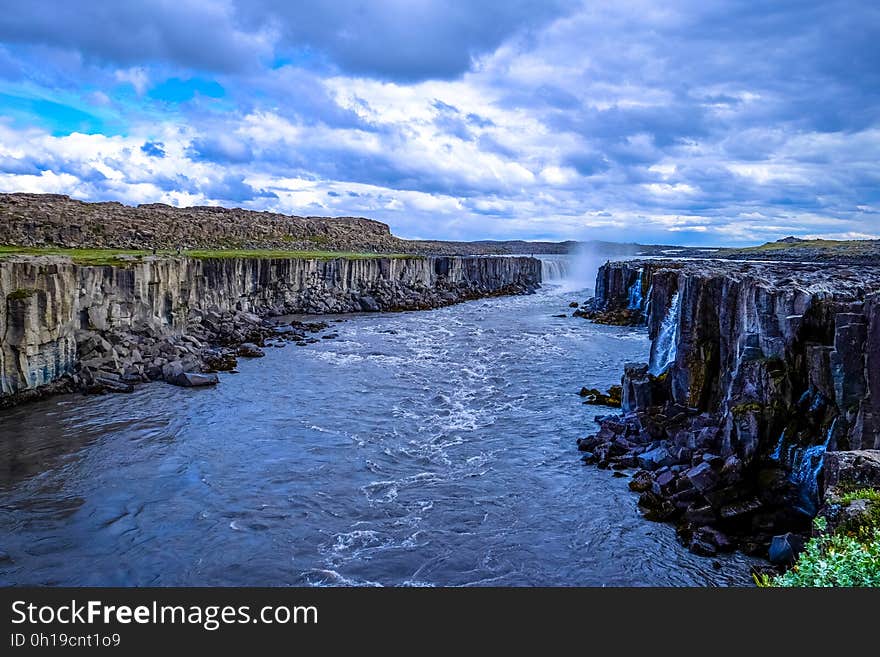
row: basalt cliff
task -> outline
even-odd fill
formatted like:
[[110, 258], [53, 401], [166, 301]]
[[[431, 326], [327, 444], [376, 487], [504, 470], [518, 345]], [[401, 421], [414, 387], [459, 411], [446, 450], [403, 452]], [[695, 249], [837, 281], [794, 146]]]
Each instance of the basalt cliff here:
[[328, 325], [294, 321], [280, 326], [265, 318], [298, 313], [318, 315], [349, 312], [427, 309], [484, 296], [524, 293], [534, 290], [541, 281], [541, 262], [528, 257], [432, 257], [328, 259], [143, 257], [105, 266], [82, 266], [64, 257], [11, 257], [0, 259], [0, 407], [52, 390], [127, 391], [138, 382], [161, 379], [180, 385], [208, 385], [218, 382], [214, 371], [234, 369], [236, 356], [259, 356], [266, 340], [283, 340], [306, 344], [315, 339], [308, 334]]
[[[649, 362], [627, 365], [622, 381], [622, 415], [601, 417], [599, 433], [578, 441], [586, 461], [616, 469], [638, 468], [629, 487], [641, 494], [639, 504], [649, 518], [677, 523], [679, 538], [695, 552], [709, 554], [736, 548], [766, 557], [768, 547], [787, 532], [809, 532], [810, 520], [824, 504], [825, 465], [832, 461], [835, 483], [841, 478], [840, 462], [875, 462], [880, 443], [880, 267], [802, 264], [769, 264], [711, 261], [681, 262], [646, 260], [606, 263], [597, 274], [596, 297], [577, 314], [612, 323], [646, 323], [651, 343]], [[876, 471], [861, 484], [880, 484]]]

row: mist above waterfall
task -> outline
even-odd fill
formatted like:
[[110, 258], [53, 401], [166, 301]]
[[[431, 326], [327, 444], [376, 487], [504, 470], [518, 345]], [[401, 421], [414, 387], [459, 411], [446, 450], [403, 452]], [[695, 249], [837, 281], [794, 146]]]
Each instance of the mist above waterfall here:
[[533, 255], [542, 262], [542, 283], [556, 286], [561, 292], [578, 292], [583, 291], [591, 294], [595, 292], [596, 278], [600, 267], [608, 261], [622, 260], [634, 257], [635, 251], [632, 244], [620, 244], [590, 240], [577, 241], [574, 250], [566, 254], [547, 254]]
[[568, 254], [558, 254], [538, 256], [542, 263], [542, 277], [545, 284], [556, 285], [561, 292], [569, 292], [586, 291], [592, 293], [595, 289], [596, 277], [600, 266], [609, 260], [618, 259], [621, 255], [597, 248], [596, 244], [591, 242], [580, 242], [575, 251]]

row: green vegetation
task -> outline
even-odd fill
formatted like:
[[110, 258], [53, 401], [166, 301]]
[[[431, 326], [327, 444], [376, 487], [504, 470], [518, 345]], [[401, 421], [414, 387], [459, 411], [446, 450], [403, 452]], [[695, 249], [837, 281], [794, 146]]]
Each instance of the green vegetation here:
[[[842, 494], [834, 500], [834, 504], [843, 507], [863, 501], [867, 503], [861, 511], [838, 526], [833, 533], [824, 533], [809, 540], [793, 567], [784, 574], [772, 577], [765, 575], [755, 577], [756, 585], [763, 587], [781, 587], [880, 586], [880, 489], [860, 488]], [[813, 522], [818, 532], [828, 532], [827, 518], [819, 516]]]
[[38, 292], [34, 289], [28, 288], [21, 288], [14, 291], [7, 295], [7, 300], [11, 301], [27, 299], [35, 295]]
[[873, 587], [880, 586], [880, 528], [863, 529], [858, 535], [842, 534], [823, 535], [809, 540], [794, 566], [786, 573], [772, 578], [766, 575], [754, 577], [756, 582], [760, 587]]
[[880, 490], [869, 488], [861, 488], [859, 489], [844, 493], [840, 498], [840, 504], [846, 504], [858, 500], [866, 500], [871, 502], [880, 504]]
[[[100, 249], [70, 249], [51, 247], [0, 246], [0, 258], [17, 255], [46, 256], [68, 256], [77, 264], [92, 266], [114, 265], [123, 266], [127, 263], [135, 262], [146, 256], [151, 255], [152, 251], [140, 250]], [[216, 250], [198, 250], [184, 251], [183, 255], [200, 259], [236, 258], [319, 259], [323, 260], [337, 258], [357, 259], [376, 258], [414, 258], [419, 256], [403, 254], [388, 254], [318, 251], [269, 250], [251, 249], [220, 249]], [[171, 256], [176, 255], [176, 251], [160, 250], [156, 255]]]
[[839, 256], [850, 257], [864, 257], [877, 253], [880, 248], [880, 243], [876, 240], [830, 240], [816, 239], [791, 242], [779, 241], [766, 243], [762, 245], [735, 249], [723, 249], [718, 252], [725, 257], [735, 257], [740, 256], [747, 257], [764, 254], [770, 257], [785, 256], [787, 251], [793, 258], [818, 253], [825, 257]]
[[848, 241], [826, 240], [818, 239], [816, 240], [805, 240], [797, 242], [769, 242], [762, 245], [737, 249], [739, 251], [764, 252], [788, 250], [794, 248], [801, 248], [806, 247], [822, 249], [833, 249], [853, 247], [857, 247], [861, 245], [863, 241], [853, 240]]

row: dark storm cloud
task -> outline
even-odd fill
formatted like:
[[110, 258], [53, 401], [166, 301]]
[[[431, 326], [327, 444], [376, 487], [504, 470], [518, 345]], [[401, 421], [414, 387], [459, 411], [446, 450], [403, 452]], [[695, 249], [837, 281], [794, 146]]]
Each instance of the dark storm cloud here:
[[574, 7], [576, 3], [569, 0], [483, 0], [479, 2], [438, 0], [409, 1], [393, 0], [366, 2], [359, 0], [338, 0], [334, 3], [275, 0], [254, 0], [238, 4], [239, 15], [251, 26], [261, 26], [269, 17], [282, 34], [281, 46], [297, 50], [307, 47], [324, 54], [343, 70], [353, 74], [402, 81], [413, 81], [432, 78], [453, 78], [469, 70], [474, 57], [494, 51], [505, 39], [522, 30], [533, 30]]
[[78, 51], [84, 56], [127, 66], [160, 62], [167, 62], [198, 69], [230, 71], [241, 70], [255, 64], [260, 42], [259, 34], [244, 32], [235, 25], [234, 17], [226, 8], [225, 4], [190, 0], [127, 0], [120, 2], [105, 0], [82, 2], [67, 0], [41, 0], [37, 2], [21, 2], [17, 0], [1, 0], [0, 5], [0, 37], [4, 42], [57, 47]]
[[76, 2], [57, 0], [23, 3], [18, 0], [0, 1], [0, 39], [7, 42], [51, 46], [75, 50], [92, 57], [126, 66], [162, 62], [211, 71], [239, 71], [254, 67], [260, 57], [270, 59], [270, 55], [298, 60], [327, 61], [350, 73], [399, 80], [455, 77], [468, 70], [474, 57], [491, 52], [514, 33], [540, 26], [574, 4], [567, 0], [487, 0], [475, 2], [377, 0], [367, 3], [360, 0], [325, 2], [278, 0], [237, 0], [229, 3], [198, 0], [143, 0]]

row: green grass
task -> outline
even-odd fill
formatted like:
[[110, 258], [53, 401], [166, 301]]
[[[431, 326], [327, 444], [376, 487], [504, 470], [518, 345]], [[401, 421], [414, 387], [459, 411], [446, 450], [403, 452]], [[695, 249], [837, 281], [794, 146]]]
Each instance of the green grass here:
[[[68, 256], [77, 264], [92, 266], [119, 265], [151, 255], [152, 251], [142, 250], [99, 249], [71, 249], [47, 247], [0, 246], [0, 258], [18, 255], [41, 256]], [[218, 250], [198, 250], [184, 251], [183, 255], [194, 258], [203, 259], [237, 258], [314, 259], [324, 260], [338, 258], [356, 259], [379, 258], [410, 258], [419, 257], [403, 254], [382, 254], [345, 252], [243, 249], [222, 249]], [[156, 255], [165, 256], [177, 255], [175, 250], [159, 250]]]
[[774, 577], [764, 576], [756, 577], [756, 583], [762, 587], [880, 587], [880, 528], [865, 529], [857, 536], [845, 534], [825, 535], [810, 539], [793, 567], [785, 573]]
[[858, 500], [867, 500], [873, 503], [880, 503], [880, 490], [869, 488], [863, 488], [844, 493], [839, 500], [841, 504], [846, 504]]
[[878, 242], [870, 240], [830, 240], [816, 239], [797, 242], [770, 242], [762, 245], [749, 247], [725, 249], [720, 250], [727, 256], [740, 254], [744, 255], [764, 253], [770, 255], [776, 255], [789, 251], [794, 252], [804, 249], [816, 250], [841, 255], [852, 255], [856, 256], [875, 252], [878, 248]]
[[832, 501], [834, 505], [845, 506], [857, 501], [864, 500], [868, 502], [867, 508], [851, 519], [838, 525], [832, 533], [828, 533], [828, 523], [826, 517], [818, 516], [814, 521], [814, 526], [821, 534], [810, 539], [790, 570], [778, 576], [755, 576], [755, 583], [761, 587], [825, 587], [840, 586], [847, 587], [880, 587], [880, 490], [869, 488], [861, 488], [844, 493]]

